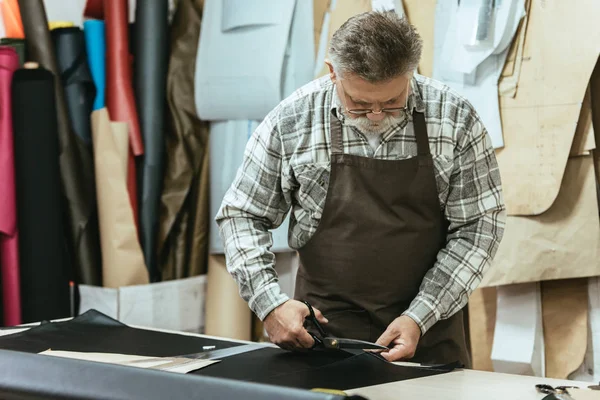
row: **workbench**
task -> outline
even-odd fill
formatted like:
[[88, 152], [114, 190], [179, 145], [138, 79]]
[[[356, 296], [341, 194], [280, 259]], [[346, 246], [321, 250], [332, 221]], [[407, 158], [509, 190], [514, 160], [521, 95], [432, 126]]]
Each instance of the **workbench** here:
[[593, 383], [531, 377], [461, 369], [429, 371], [427, 367], [405, 362], [393, 365], [367, 354], [347, 355], [310, 353], [298, 356], [266, 343], [257, 350], [231, 356], [192, 373], [183, 374], [87, 361], [75, 360], [36, 354], [46, 349], [146, 355], [160, 357], [190, 353], [199, 346], [204, 346], [231, 349], [242, 348], [254, 343], [191, 333], [170, 331], [152, 328], [124, 325], [101, 314], [88, 313], [73, 319], [0, 330], [0, 398], [94, 398], [117, 399], [146, 398], [164, 398], [167, 393], [170, 400], [199, 398], [290, 399], [344, 399], [341, 395], [315, 391], [316, 388], [342, 390], [349, 396], [374, 400], [425, 398], [434, 400], [473, 399], [497, 400], [512, 399], [534, 400], [546, 397], [536, 391], [535, 384], [575, 386], [586, 388]]

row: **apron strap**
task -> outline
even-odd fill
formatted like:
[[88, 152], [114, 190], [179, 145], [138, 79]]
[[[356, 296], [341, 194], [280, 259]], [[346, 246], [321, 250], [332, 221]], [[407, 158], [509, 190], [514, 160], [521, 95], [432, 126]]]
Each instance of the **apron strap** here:
[[343, 154], [342, 126], [341, 121], [336, 117], [330, 115], [330, 124], [331, 146], [331, 154]]
[[427, 131], [424, 113], [413, 111], [413, 124], [417, 143], [417, 147], [418, 155], [430, 155], [430, 151]]

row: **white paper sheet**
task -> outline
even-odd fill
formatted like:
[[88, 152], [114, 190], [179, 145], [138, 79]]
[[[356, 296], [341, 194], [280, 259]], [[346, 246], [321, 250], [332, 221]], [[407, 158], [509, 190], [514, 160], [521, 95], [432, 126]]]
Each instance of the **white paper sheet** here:
[[[524, 15], [524, 0], [509, 0], [499, 3], [500, 7], [497, 12], [498, 17], [494, 29], [494, 46], [484, 50], [477, 50], [471, 51], [460, 43], [460, 27], [463, 22], [460, 17], [457, 1], [438, 2], [436, 7], [435, 24], [435, 34], [433, 78], [442, 81], [462, 95], [473, 104], [489, 134], [494, 148], [499, 148], [504, 146], [498, 99], [498, 81], [503, 69], [509, 49], [509, 45], [518, 27], [519, 21]], [[465, 74], [464, 71], [473, 71]]]
[[497, 311], [493, 345], [491, 357], [495, 372], [537, 376], [543, 377], [545, 373], [544, 344], [541, 305], [541, 292], [539, 283], [522, 284], [501, 286], [497, 288]]
[[486, 59], [493, 54], [500, 54], [507, 48], [516, 32], [520, 20], [524, 15], [524, 0], [505, 0], [495, 3], [496, 7], [492, 8], [492, 15], [490, 19], [489, 42], [484, 42], [479, 48], [469, 45], [472, 38], [472, 31], [478, 20], [477, 18], [482, 4], [491, 3], [491, 0], [471, 0], [462, 2], [454, 14], [455, 29], [451, 29], [447, 34], [445, 47], [449, 46], [453, 50], [449, 57], [448, 67], [460, 73], [471, 74]]
[[294, 90], [311, 80], [314, 57], [312, 2], [293, 0], [281, 0], [274, 2], [266, 2], [262, 0], [205, 0], [204, 13], [197, 55], [195, 75], [195, 102], [198, 115], [202, 120], [238, 120], [243, 119], [262, 120], [280, 101]]
[[154, 369], [185, 374], [189, 372], [203, 368], [214, 363], [219, 362], [219, 360], [191, 359], [176, 357], [156, 357], [129, 355], [110, 353], [82, 352], [62, 351], [47, 350], [38, 354], [44, 355], [89, 361], [128, 366], [149, 369]]
[[[224, 196], [234, 180], [242, 162], [248, 138], [258, 126], [259, 122], [246, 120], [236, 120], [234, 121], [220, 121], [211, 123], [210, 142], [210, 214], [211, 223], [209, 239], [209, 249], [212, 254], [223, 254], [224, 250], [218, 227], [214, 219], [221, 205]], [[276, 252], [284, 252], [289, 251], [287, 235], [289, 224], [289, 215], [278, 228], [272, 231], [273, 243], [271, 251]]]
[[287, 47], [283, 67], [284, 81], [284, 85], [282, 97], [284, 98], [293, 93], [296, 89], [309, 82], [313, 79], [314, 56], [315, 52], [314, 44], [314, 40], [307, 40], [308, 28], [313, 31], [313, 1], [296, 1], [292, 22], [289, 41]]

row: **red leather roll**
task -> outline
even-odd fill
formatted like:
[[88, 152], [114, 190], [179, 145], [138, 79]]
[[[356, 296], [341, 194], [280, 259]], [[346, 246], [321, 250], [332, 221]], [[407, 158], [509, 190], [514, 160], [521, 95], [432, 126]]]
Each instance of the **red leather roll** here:
[[13, 74], [19, 67], [19, 58], [15, 48], [1, 45], [0, 50], [0, 193], [3, 193], [0, 197], [0, 258], [4, 323], [5, 327], [21, 324], [21, 311], [18, 236], [14, 153], [11, 100], [11, 83]]
[[84, 11], [84, 17], [92, 19], [97, 19], [101, 20], [104, 19], [104, 9], [103, 0], [87, 0], [86, 5]]
[[136, 167], [134, 157], [144, 154], [143, 143], [133, 90], [131, 65], [130, 60], [128, 32], [128, 7], [127, 0], [113, 0], [104, 2], [104, 15], [106, 26], [106, 103], [111, 120], [129, 123], [129, 129], [131, 148], [128, 166], [128, 189], [136, 224], [138, 224], [138, 212]]

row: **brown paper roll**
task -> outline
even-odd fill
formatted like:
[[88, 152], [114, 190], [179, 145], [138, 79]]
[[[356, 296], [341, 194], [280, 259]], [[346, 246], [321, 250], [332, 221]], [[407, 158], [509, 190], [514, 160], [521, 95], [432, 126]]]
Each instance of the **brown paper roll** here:
[[488, 371], [493, 371], [493, 367], [491, 357], [495, 327], [497, 300], [496, 287], [489, 287], [475, 290], [469, 300], [469, 326], [473, 369]]
[[588, 319], [588, 279], [568, 279], [542, 282], [542, 307], [545, 349], [546, 377], [552, 378], [565, 379], [582, 364], [587, 349]]
[[206, 298], [205, 327], [205, 334], [242, 340], [251, 340], [252, 318], [252, 313], [247, 304], [240, 296], [236, 282], [228, 272], [226, 268], [225, 257], [220, 255], [210, 255], [208, 259], [207, 287]]
[[[127, 189], [127, 177], [124, 173], [122, 149], [123, 135], [128, 136], [127, 122], [121, 123], [111, 123], [106, 108], [92, 112], [92, 136], [95, 156], [96, 180], [99, 212], [101, 245], [103, 257], [102, 269], [104, 286], [114, 288], [125, 286], [149, 283], [148, 272], [145, 265], [141, 247], [138, 240], [137, 231]], [[118, 128], [113, 131], [112, 126]]]
[[115, 122], [111, 122], [111, 127], [115, 143], [115, 147], [120, 158], [121, 165], [124, 176], [127, 176], [128, 170], [129, 139], [128, 134], [127, 123], [121, 122]]

